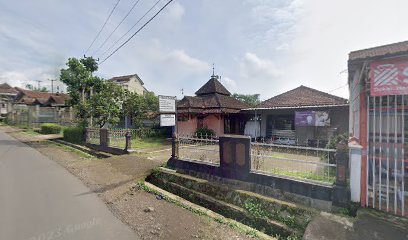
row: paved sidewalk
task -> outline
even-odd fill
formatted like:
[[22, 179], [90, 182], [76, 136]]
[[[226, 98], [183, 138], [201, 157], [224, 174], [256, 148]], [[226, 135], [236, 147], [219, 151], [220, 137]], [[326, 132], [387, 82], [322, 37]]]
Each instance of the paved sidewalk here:
[[350, 240], [404, 240], [408, 239], [408, 219], [394, 216], [370, 209], [360, 209], [356, 218], [341, 217], [327, 213], [322, 213], [314, 219], [312, 221], [307, 228], [303, 238], [305, 240], [341, 240], [345, 239]]

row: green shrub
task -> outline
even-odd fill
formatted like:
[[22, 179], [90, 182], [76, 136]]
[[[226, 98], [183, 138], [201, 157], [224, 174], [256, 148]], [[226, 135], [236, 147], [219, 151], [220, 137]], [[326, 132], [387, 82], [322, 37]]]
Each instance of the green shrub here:
[[62, 128], [62, 126], [57, 124], [51, 123], [45, 123], [40, 125], [40, 133], [43, 134], [59, 134], [61, 132]]
[[201, 128], [198, 128], [195, 133], [198, 138], [213, 137], [217, 136], [216, 135], [214, 130], [210, 129], [206, 126], [205, 126]]
[[336, 149], [337, 147], [337, 143], [338, 145], [341, 141], [345, 141], [347, 144], [348, 138], [348, 133], [342, 133], [344, 134], [340, 134], [336, 135], [330, 139], [327, 145], [326, 144], [326, 148], [332, 149]]
[[63, 130], [63, 139], [68, 142], [75, 143], [82, 143], [84, 142], [84, 138], [85, 128], [76, 126], [74, 127], [68, 127]]

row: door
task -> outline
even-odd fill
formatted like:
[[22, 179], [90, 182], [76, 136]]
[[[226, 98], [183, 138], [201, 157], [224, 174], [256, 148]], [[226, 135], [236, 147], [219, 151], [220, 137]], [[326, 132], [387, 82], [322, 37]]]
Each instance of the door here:
[[399, 215], [408, 216], [407, 206], [408, 202], [408, 192], [407, 184], [408, 180], [407, 143], [407, 133], [408, 129], [407, 118], [407, 107], [408, 95], [397, 95], [395, 96], [367, 97], [367, 117], [368, 122], [367, 127], [367, 153], [368, 159], [366, 184], [367, 182], [366, 206]]

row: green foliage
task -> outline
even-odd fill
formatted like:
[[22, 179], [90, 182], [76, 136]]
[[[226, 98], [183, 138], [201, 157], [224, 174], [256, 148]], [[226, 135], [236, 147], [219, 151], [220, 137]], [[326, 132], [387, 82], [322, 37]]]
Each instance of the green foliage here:
[[248, 211], [252, 216], [256, 217], [260, 217], [260, 218], [269, 216], [268, 215], [268, 212], [263, 208], [261, 204], [252, 199], [246, 199], [244, 203], [244, 209]]
[[38, 88], [35, 87], [31, 84], [26, 84], [26, 88], [33, 91], [42, 92], [48, 92], [48, 89], [46, 87]]
[[348, 133], [342, 133], [344, 134], [339, 134], [331, 138], [327, 145], [326, 144], [326, 148], [331, 149], [335, 149], [337, 148], [337, 144], [343, 141], [346, 142], [348, 141]]
[[63, 128], [62, 126], [57, 124], [51, 123], [45, 123], [40, 125], [41, 130], [40, 131], [41, 134], [59, 134]]
[[75, 127], [68, 127], [63, 130], [63, 139], [68, 142], [75, 143], [79, 144], [84, 142], [84, 136], [85, 130], [83, 127], [77, 126], [73, 126]]
[[67, 86], [67, 90], [70, 96], [69, 104], [74, 107], [78, 109], [78, 117], [83, 121], [90, 117], [87, 107], [86, 101], [90, 98], [92, 92], [98, 92], [102, 89], [103, 81], [104, 80], [91, 74], [98, 69], [97, 61], [91, 57], [83, 58], [84, 59], [79, 60], [75, 58], [69, 58], [66, 64], [68, 68], [60, 70], [60, 80]]
[[242, 102], [246, 103], [252, 107], [254, 107], [262, 102], [259, 100], [260, 94], [241, 94], [235, 93], [231, 96]]
[[158, 112], [159, 106], [159, 100], [157, 96], [152, 92], [148, 92], [142, 95], [138, 95], [137, 93], [125, 92], [124, 96], [123, 107], [122, 111], [124, 116], [127, 116], [131, 118], [135, 127], [138, 128], [143, 126], [143, 119], [150, 119], [156, 117], [156, 113]]
[[120, 121], [121, 111], [124, 96], [125, 92], [120, 86], [112, 82], [108, 81], [102, 84], [101, 91], [95, 94], [89, 99], [88, 104], [85, 108], [95, 119], [95, 121], [99, 126], [101, 128], [107, 123], [114, 125]]
[[207, 126], [203, 126], [205, 127], [199, 128], [197, 129], [195, 133], [198, 138], [202, 138], [216, 136], [215, 131], [211, 129], [210, 130]]

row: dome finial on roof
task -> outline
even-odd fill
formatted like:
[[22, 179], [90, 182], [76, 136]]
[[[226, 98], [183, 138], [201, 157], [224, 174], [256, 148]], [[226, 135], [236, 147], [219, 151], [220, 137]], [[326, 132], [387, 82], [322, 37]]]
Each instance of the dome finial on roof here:
[[213, 69], [212, 77], [216, 76], [215, 75], [214, 66], [215, 64], [213, 62], [213, 66], [212, 71]]

